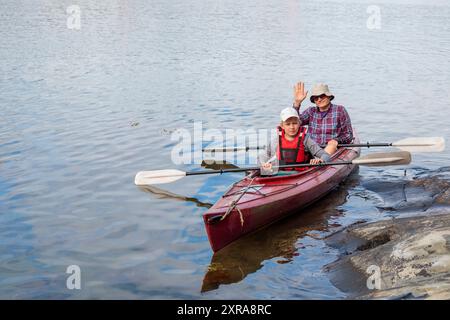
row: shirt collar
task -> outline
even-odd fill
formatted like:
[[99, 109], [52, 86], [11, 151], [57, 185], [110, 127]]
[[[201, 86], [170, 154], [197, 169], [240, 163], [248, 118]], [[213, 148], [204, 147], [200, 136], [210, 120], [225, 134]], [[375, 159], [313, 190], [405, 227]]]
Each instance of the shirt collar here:
[[[324, 112], [326, 112], [330, 111], [334, 106], [330, 101], [330, 106], [327, 111]], [[319, 108], [319, 107], [316, 106], [315, 108], [318, 113], [320, 113], [321, 112]]]

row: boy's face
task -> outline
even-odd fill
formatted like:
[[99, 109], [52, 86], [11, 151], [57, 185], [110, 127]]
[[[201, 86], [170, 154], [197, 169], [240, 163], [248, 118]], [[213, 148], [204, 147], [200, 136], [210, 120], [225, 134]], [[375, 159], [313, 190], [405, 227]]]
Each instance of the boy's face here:
[[300, 120], [296, 117], [293, 117], [289, 118], [287, 120], [282, 122], [282, 128], [288, 136], [295, 136], [298, 132], [300, 126], [299, 121]]

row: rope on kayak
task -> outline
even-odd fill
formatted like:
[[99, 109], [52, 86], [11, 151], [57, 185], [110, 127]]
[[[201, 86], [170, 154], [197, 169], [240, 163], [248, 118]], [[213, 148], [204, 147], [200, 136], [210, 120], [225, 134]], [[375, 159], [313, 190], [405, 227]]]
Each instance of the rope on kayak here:
[[240, 208], [236, 206], [236, 208], [240, 215], [241, 227], [243, 227], [244, 223], [243, 215], [240, 209], [238, 209]]
[[250, 189], [253, 182], [256, 177], [255, 175], [250, 181], [250, 182], [245, 188], [239, 196], [230, 203], [229, 207], [226, 212], [221, 218], [220, 221], [224, 220], [235, 208], [237, 210], [240, 216], [241, 228], [244, 224], [244, 221], [243, 214], [239, 207], [238, 208], [237, 204], [239, 201], [248, 190]]

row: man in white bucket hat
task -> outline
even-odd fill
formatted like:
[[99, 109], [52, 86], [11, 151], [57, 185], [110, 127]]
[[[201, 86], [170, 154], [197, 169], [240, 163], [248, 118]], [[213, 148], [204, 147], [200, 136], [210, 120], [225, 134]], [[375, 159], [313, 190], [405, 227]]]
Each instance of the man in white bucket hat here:
[[306, 97], [308, 92], [304, 90], [304, 82], [298, 82], [294, 87], [294, 100], [293, 107], [299, 111], [299, 117], [302, 125], [308, 125], [308, 132], [315, 141], [321, 145], [325, 145], [329, 142], [336, 145], [350, 143], [353, 139], [353, 132], [350, 118], [344, 106], [330, 103], [334, 99], [334, 95], [329, 90], [328, 85], [321, 83], [314, 85], [311, 93], [310, 100], [317, 106], [313, 106], [300, 113], [300, 107], [302, 102]]

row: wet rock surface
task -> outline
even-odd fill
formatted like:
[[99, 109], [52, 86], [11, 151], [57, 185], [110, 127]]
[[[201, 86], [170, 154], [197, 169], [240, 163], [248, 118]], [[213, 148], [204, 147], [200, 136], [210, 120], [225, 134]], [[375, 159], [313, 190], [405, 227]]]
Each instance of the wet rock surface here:
[[337, 261], [325, 266], [325, 270], [329, 273], [332, 283], [341, 290], [347, 293], [349, 298], [364, 299], [450, 299], [450, 214], [434, 214], [425, 216], [401, 218], [385, 220], [372, 223], [358, 223], [328, 237], [326, 241], [328, 245], [339, 249], [341, 256]]
[[450, 205], [450, 167], [445, 167], [435, 171], [427, 171], [416, 173], [416, 176], [411, 180], [401, 180], [381, 181], [378, 179], [370, 180], [362, 183], [365, 189], [372, 193], [378, 200], [377, 208], [381, 211], [402, 212], [409, 211], [415, 215], [419, 212], [425, 212], [435, 208]]

